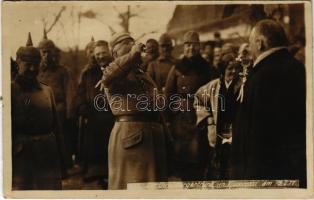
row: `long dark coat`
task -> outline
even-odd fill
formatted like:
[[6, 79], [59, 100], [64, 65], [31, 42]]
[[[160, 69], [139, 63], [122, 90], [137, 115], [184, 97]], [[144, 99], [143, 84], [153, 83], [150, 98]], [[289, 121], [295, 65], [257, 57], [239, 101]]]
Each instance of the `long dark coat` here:
[[172, 57], [168, 58], [159, 57], [148, 65], [147, 72], [155, 82], [157, 85], [159, 90], [164, 92], [167, 79], [169, 73], [171, 69], [174, 65], [175, 64], [175, 60]]
[[306, 118], [305, 111], [305, 70], [304, 66], [293, 58], [286, 49], [282, 49], [275, 52], [265, 58], [253, 68], [245, 85], [244, 94], [244, 100], [240, 105], [238, 114], [234, 128], [233, 141], [233, 178], [246, 180], [253, 179], [298, 179], [303, 187], [306, 185], [306, 161], [305, 152], [306, 148], [305, 137], [306, 136], [305, 127]]
[[[166, 95], [169, 100], [169, 107], [170, 109], [168, 117], [173, 135], [174, 139], [174, 151], [173, 160], [180, 162], [198, 164], [201, 160], [202, 156], [201, 147], [202, 146], [196, 126], [196, 115], [195, 110], [193, 107], [194, 98], [193, 96], [201, 86], [210, 81], [211, 74], [207, 62], [200, 56], [198, 56], [192, 60], [184, 58], [179, 61], [170, 71], [167, 79], [165, 91]], [[179, 99], [170, 99], [174, 95], [180, 95], [180, 103], [182, 107], [180, 111], [171, 111], [172, 107], [170, 104], [173, 100], [177, 101]], [[191, 168], [190, 171], [194, 171]]]
[[[95, 86], [102, 76], [102, 72], [95, 62], [94, 64], [89, 64], [83, 73], [81, 79], [75, 99], [75, 103], [74, 104], [77, 109], [78, 115], [82, 117], [81, 131], [80, 140], [81, 144], [78, 146], [82, 147], [80, 150], [80, 156], [83, 162], [83, 166], [87, 173], [86, 177], [108, 176], [108, 144], [110, 135], [114, 122], [114, 117], [110, 110], [104, 110], [105, 97], [102, 94]], [[107, 108], [109, 107], [107, 101]]]
[[68, 113], [69, 96], [70, 91], [71, 87], [71, 80], [68, 72], [65, 67], [64, 67], [60, 65], [56, 65], [55, 67], [49, 67], [43, 68], [45, 67], [40, 67], [40, 70], [38, 76], [38, 80], [43, 83], [51, 87], [54, 93], [57, 108], [58, 114], [59, 114], [61, 123], [62, 123], [67, 116]]
[[12, 97], [11, 101], [12, 105], [12, 142], [13, 178], [13, 182], [12, 186], [14, 190], [37, 189], [54, 190], [61, 189], [61, 167], [65, 160], [63, 136], [60, 130], [60, 124], [58, 120], [54, 98], [51, 88], [38, 82], [33, 88], [25, 88], [23, 83], [17, 83], [18, 80], [12, 84]]
[[72, 165], [71, 150], [73, 147], [71, 141], [72, 133], [68, 129], [68, 125], [66, 121], [71, 114], [70, 103], [72, 98], [73, 88], [72, 82], [68, 70], [64, 66], [60, 65], [56, 65], [53, 67], [45, 67], [41, 66], [39, 72], [38, 77], [37, 77], [39, 81], [47, 85], [52, 89], [55, 99], [56, 104], [56, 108], [61, 124], [65, 140], [66, 147], [67, 161], [67, 166], [69, 167]]

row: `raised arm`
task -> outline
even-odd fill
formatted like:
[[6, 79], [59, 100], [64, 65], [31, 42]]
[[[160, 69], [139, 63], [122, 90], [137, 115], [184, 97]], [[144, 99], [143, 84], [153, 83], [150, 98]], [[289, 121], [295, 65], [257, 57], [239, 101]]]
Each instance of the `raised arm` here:
[[103, 76], [101, 80], [101, 82], [104, 86], [108, 86], [113, 82], [119, 78], [127, 76], [130, 71], [132, 68], [137, 66], [141, 61], [141, 53], [143, 46], [143, 44], [137, 44], [132, 47], [132, 48], [130, 52], [116, 59], [112, 62], [103, 70]]

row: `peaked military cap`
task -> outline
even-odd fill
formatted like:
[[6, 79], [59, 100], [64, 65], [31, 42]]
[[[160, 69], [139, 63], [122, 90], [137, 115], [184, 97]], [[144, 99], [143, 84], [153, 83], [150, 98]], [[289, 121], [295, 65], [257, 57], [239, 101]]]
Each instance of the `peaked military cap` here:
[[161, 35], [159, 39], [159, 45], [171, 45], [172, 47], [172, 42], [171, 37], [167, 34], [165, 33]]
[[94, 37], [92, 35], [91, 40], [86, 46], [85, 49], [86, 50], [90, 49], [94, 47], [95, 43]]
[[34, 47], [33, 46], [32, 37], [31, 39], [31, 35], [29, 32], [27, 42], [25, 47], [21, 47], [17, 50], [16, 54], [16, 58], [17, 60], [19, 59], [23, 61], [38, 63], [40, 62], [41, 58], [41, 56], [39, 50]]
[[113, 50], [114, 46], [126, 39], [130, 39], [134, 40], [130, 35], [129, 33], [125, 32], [121, 32], [119, 33], [115, 33], [112, 37], [110, 41], [110, 45]]
[[38, 48], [41, 49], [55, 49], [56, 47], [53, 41], [49, 39], [48, 40], [46, 29], [44, 29], [43, 34], [43, 40], [39, 43]]

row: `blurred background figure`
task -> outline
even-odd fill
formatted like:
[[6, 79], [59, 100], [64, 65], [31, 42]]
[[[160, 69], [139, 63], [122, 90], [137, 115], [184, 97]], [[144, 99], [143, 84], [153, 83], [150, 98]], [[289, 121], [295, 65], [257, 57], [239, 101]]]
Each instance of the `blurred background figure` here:
[[[81, 163], [83, 167], [84, 176], [83, 181], [90, 182], [97, 180], [100, 185], [105, 189], [107, 189], [108, 179], [108, 144], [111, 130], [113, 126], [114, 122], [113, 116], [110, 110], [100, 110], [96, 108], [109, 108], [108, 102], [106, 100], [105, 96], [98, 96], [102, 94], [95, 86], [102, 76], [102, 68], [105, 68], [112, 60], [110, 53], [108, 42], [102, 40], [93, 43], [93, 54], [89, 57], [96, 62], [90, 62], [87, 66], [82, 75], [75, 99], [75, 105], [79, 123], [79, 148]], [[96, 102], [97, 106], [94, 106]]]
[[223, 44], [223, 45], [221, 49], [221, 57], [220, 57], [221, 59], [224, 55], [231, 54], [236, 57], [238, 53], [238, 46], [233, 43], [227, 43]]
[[142, 61], [141, 68], [145, 71], [146, 71], [149, 64], [157, 59], [159, 55], [158, 48], [159, 44], [158, 43], [155, 39], [148, 39], [145, 46], [146, 46], [145, 53], [144, 51]]
[[208, 67], [210, 68], [212, 76], [211, 79], [214, 79], [218, 77], [218, 72], [217, 68], [214, 67], [213, 63], [214, 59], [214, 55], [215, 43], [214, 41], [208, 41], [203, 44], [202, 52], [202, 56], [208, 63]]
[[[230, 162], [230, 158], [232, 138], [232, 127], [236, 114], [238, 105], [237, 98], [240, 86], [239, 77], [238, 75], [241, 67], [237, 61], [233, 54], [227, 54], [223, 56], [219, 65], [220, 78], [211, 81], [199, 89], [196, 94], [196, 98], [194, 105], [197, 115], [197, 121], [198, 127], [207, 132], [208, 141], [210, 150], [209, 149], [208, 165], [205, 174], [206, 180], [226, 180], [230, 178], [230, 173], [231, 167]], [[204, 96], [204, 94], [209, 95], [209, 98]]]
[[70, 76], [66, 68], [59, 63], [60, 55], [60, 51], [55, 45], [53, 41], [47, 38], [46, 30], [44, 28], [44, 33], [43, 38], [40, 42], [38, 46], [41, 56], [41, 60], [38, 77], [39, 81], [51, 87], [53, 91], [56, 103], [56, 109], [58, 113], [60, 120], [65, 141], [66, 149], [66, 153], [68, 158], [66, 163], [68, 168], [73, 167], [72, 155], [74, 152], [74, 145], [72, 142], [72, 133], [68, 129], [68, 124], [67, 124], [71, 114], [70, 111], [70, 104], [72, 97], [72, 88]]
[[213, 72], [212, 77], [214, 79], [219, 77], [218, 67], [218, 63], [219, 63], [222, 56], [221, 49], [222, 51], [221, 47], [219, 47], [215, 46], [214, 50], [213, 63], [213, 70], [214, 74]]
[[65, 164], [63, 135], [62, 135], [52, 89], [48, 86], [37, 81], [37, 77], [41, 58], [39, 51], [33, 46], [30, 33], [26, 47], [20, 47], [16, 54], [16, 58], [18, 66], [18, 73], [11, 86], [12, 92], [12, 99], [11, 103], [12, 107], [12, 167], [13, 170], [12, 185], [12, 190], [62, 190], [61, 180], [62, 176], [61, 169]]
[[[87, 58], [87, 65], [86, 65], [81, 69], [83, 69], [82, 72], [83, 74], [84, 70], [85, 70], [92, 65], [93, 65], [97, 64], [95, 59], [94, 52], [94, 50], [95, 46], [94, 48], [95, 43], [93, 35], [91, 38], [91, 41], [87, 43], [86, 47], [85, 48], [85, 54]], [[81, 76], [80, 78], [79, 82], [81, 80]], [[81, 75], [82, 77], [82, 74]]]
[[171, 100], [174, 100], [172, 95], [178, 95], [180, 103], [180, 110], [176, 109], [174, 110], [170, 104], [169, 107], [169, 120], [174, 139], [174, 150], [173, 154], [174, 170], [175, 176], [177, 176], [184, 181], [202, 180], [204, 171], [204, 161], [203, 159], [207, 152], [203, 152], [201, 149], [205, 141], [201, 138], [196, 129], [196, 115], [193, 106], [193, 102], [194, 100], [193, 95], [201, 86], [209, 81], [211, 77], [210, 70], [206, 61], [200, 56], [200, 45], [199, 34], [193, 31], [189, 31], [184, 36], [184, 47], [183, 58], [177, 61], [176, 65], [174, 65], [170, 71], [167, 79], [165, 92], [167, 97]]
[[215, 44], [215, 42], [214, 41], [208, 41], [203, 44], [202, 53], [202, 57], [208, 62], [211, 67], [213, 63], [214, 52]]
[[93, 58], [94, 47], [95, 43], [94, 38], [92, 35], [91, 40], [89, 43], [88, 42], [85, 48], [86, 57], [90, 60], [92, 58]]
[[161, 91], [164, 93], [167, 78], [170, 70], [173, 66], [175, 64], [175, 60], [172, 56], [172, 50], [173, 48], [172, 41], [169, 35], [165, 34], [163, 34], [159, 39], [159, 57], [154, 61], [150, 63], [148, 67], [147, 72], [156, 83], [159, 91]]
[[224, 43], [221, 37], [221, 36], [220, 32], [216, 31], [215, 33], [214, 31], [214, 36], [215, 46], [218, 47], [222, 47], [223, 43]]

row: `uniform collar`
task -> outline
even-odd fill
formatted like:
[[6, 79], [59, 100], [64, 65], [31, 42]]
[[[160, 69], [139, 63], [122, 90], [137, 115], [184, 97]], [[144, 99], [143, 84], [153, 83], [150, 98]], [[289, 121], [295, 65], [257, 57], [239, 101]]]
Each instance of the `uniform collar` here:
[[267, 57], [276, 52], [283, 49], [284, 49], [288, 48], [284, 46], [282, 46], [278, 47], [272, 48], [266, 51], [259, 55], [255, 61], [254, 60], [253, 68], [259, 63]]

